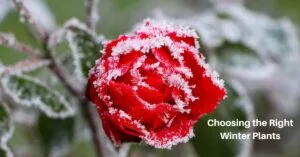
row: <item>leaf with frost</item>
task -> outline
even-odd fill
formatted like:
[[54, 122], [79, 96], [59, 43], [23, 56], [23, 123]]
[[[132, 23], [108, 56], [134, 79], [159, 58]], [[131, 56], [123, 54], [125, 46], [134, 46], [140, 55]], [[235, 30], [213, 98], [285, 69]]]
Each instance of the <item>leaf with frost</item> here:
[[215, 52], [219, 60], [223, 66], [231, 67], [234, 68], [251, 69], [260, 69], [265, 63], [257, 53], [244, 45], [243, 44], [233, 43], [226, 42], [221, 46], [216, 49]]
[[34, 71], [38, 69], [46, 66], [50, 64], [50, 61], [48, 60], [43, 60], [36, 58], [32, 57], [32, 58], [25, 59], [20, 61], [14, 65], [12, 66], [5, 67], [5, 74], [11, 75], [12, 74], [20, 74], [22, 73]]
[[241, 43], [236, 43], [224, 42], [223, 45], [215, 49], [215, 54], [211, 56], [215, 57], [214, 63], [219, 70], [236, 77], [240, 78], [244, 78], [258, 80], [264, 79], [272, 75], [275, 71], [275, 66], [268, 60], [264, 58], [261, 54], [247, 46]]
[[75, 72], [83, 82], [87, 77], [90, 69], [94, 66], [95, 62], [100, 56], [100, 49], [102, 49], [102, 44], [98, 42], [96, 35], [88, 29], [87, 30], [86, 26], [81, 23], [77, 20], [73, 19], [74, 20], [69, 21], [65, 26], [67, 30], [67, 39], [69, 43], [71, 49], [75, 67], [76, 67]]
[[75, 121], [74, 117], [70, 117], [63, 119], [53, 119], [48, 117], [44, 115], [41, 115], [38, 120], [37, 126], [40, 133], [42, 142], [44, 146], [45, 151], [45, 156], [52, 157], [68, 156], [74, 136]]
[[7, 107], [4, 103], [0, 102], [0, 143], [0, 156], [13, 157], [13, 153], [12, 152], [8, 146], [7, 143], [9, 139], [10, 139], [14, 129], [13, 130], [12, 122], [11, 122], [9, 113]]
[[295, 60], [298, 61], [299, 53], [299, 41], [297, 36], [297, 32], [295, 27], [289, 20], [285, 19], [278, 21], [273, 27], [269, 27], [265, 29], [265, 33], [267, 36], [268, 41], [267, 45], [265, 45], [267, 49], [271, 51], [270, 55], [273, 60], [277, 62], [283, 63], [287, 63]]
[[34, 78], [24, 75], [8, 75], [1, 78], [1, 84], [3, 87], [5, 93], [13, 99], [17, 103], [29, 107], [33, 106], [38, 108], [48, 116], [55, 118], [63, 118], [75, 115], [75, 110], [66, 100], [66, 99], [57, 92], [52, 89], [50, 89], [44, 84], [38, 80]]
[[236, 5], [227, 5], [223, 7], [217, 7], [213, 10], [210, 10], [187, 19], [175, 19], [167, 16], [160, 12], [157, 16], [161, 18], [175, 21], [182, 24], [188, 25], [196, 29], [200, 33], [204, 43], [206, 45], [211, 49], [218, 48], [227, 42], [244, 45], [259, 54], [263, 59], [275, 61], [279, 63], [294, 63], [290, 61], [299, 61], [299, 41], [297, 34], [296, 27], [287, 19], [281, 19], [277, 20], [262, 14], [259, 14], [250, 10], [243, 6], [235, 4]]
[[227, 94], [228, 97], [218, 106], [216, 111], [209, 115], [203, 116], [196, 126], [195, 131], [196, 136], [192, 139], [192, 143], [195, 149], [200, 156], [227, 157], [235, 157], [248, 156], [251, 151], [252, 145], [252, 140], [224, 140], [220, 138], [220, 133], [224, 132], [241, 133], [248, 133], [252, 132], [252, 128], [236, 127], [228, 127], [214, 126], [212, 127], [208, 126], [207, 121], [213, 119], [224, 121], [234, 121], [237, 119], [241, 121], [251, 120], [254, 118], [253, 107], [247, 96], [245, 95], [243, 87], [238, 84], [226, 84]]

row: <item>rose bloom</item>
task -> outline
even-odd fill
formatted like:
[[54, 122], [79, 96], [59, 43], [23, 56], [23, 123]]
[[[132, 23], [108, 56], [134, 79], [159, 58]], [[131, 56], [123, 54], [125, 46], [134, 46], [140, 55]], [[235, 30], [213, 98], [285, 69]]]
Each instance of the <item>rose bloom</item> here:
[[157, 148], [171, 148], [172, 146], [182, 142], [187, 142], [189, 138], [193, 137], [193, 127], [202, 115], [213, 111], [226, 94], [223, 81], [218, 78], [218, 74], [209, 67], [204, 58], [199, 51], [198, 36], [195, 31], [187, 27], [178, 26], [167, 22], [163, 22], [146, 20], [143, 24], [139, 25], [132, 34], [122, 35], [115, 40], [107, 42], [102, 52], [103, 56], [96, 62], [96, 66], [90, 70], [86, 95], [96, 106], [106, 134], [114, 144], [118, 145], [124, 142], [137, 142], [142, 141]]

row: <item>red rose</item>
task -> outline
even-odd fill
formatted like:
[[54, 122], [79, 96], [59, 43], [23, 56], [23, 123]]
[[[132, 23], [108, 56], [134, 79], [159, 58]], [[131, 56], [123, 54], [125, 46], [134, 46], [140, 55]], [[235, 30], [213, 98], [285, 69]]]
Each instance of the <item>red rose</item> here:
[[88, 81], [87, 96], [93, 103], [97, 105], [99, 115], [102, 120], [104, 130], [114, 144], [119, 144], [126, 142], [138, 141], [142, 140], [148, 144], [158, 148], [171, 148], [171, 146], [181, 142], [186, 142], [190, 137], [194, 136], [193, 131], [193, 127], [198, 120], [202, 115], [213, 111], [217, 105], [225, 96], [226, 92], [223, 86], [223, 81], [218, 79], [218, 74], [210, 69], [208, 64], [205, 63], [203, 55], [199, 54], [197, 40], [198, 37], [195, 31], [186, 27], [182, 27], [163, 22], [159, 22], [147, 20], [143, 25], [139, 26], [133, 34], [127, 35], [123, 35], [118, 38], [107, 43], [102, 51], [104, 54], [102, 58], [98, 60], [96, 66], [91, 70]]

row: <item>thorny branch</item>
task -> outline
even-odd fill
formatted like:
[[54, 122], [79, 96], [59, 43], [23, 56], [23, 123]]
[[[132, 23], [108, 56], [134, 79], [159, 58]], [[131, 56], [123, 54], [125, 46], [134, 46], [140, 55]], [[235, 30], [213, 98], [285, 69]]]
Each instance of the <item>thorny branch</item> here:
[[95, 30], [96, 25], [99, 19], [99, 17], [97, 13], [97, 7], [99, 0], [86, 0], [86, 23], [87, 27], [93, 30]]
[[[32, 48], [22, 43], [18, 42], [12, 42], [8, 39], [15, 39], [13, 38], [9, 38], [3, 34], [0, 34], [0, 44], [15, 48], [16, 49], [38, 59], [46, 59], [50, 61], [49, 67], [53, 73], [55, 73], [61, 81], [65, 87], [73, 95], [80, 101], [80, 105], [87, 121], [90, 127], [92, 133], [94, 146], [98, 157], [102, 157], [103, 153], [101, 147], [100, 137], [98, 133], [98, 129], [96, 120], [94, 118], [91, 110], [89, 101], [85, 98], [82, 90], [76, 89], [70, 80], [71, 77], [64, 70], [60, 64], [53, 55], [53, 50], [49, 49], [48, 40], [50, 35], [35, 22], [29, 11], [24, 5], [22, 0], [12, 0], [20, 14], [21, 18], [24, 18], [25, 22], [29, 23], [36, 34], [37, 39], [42, 41], [44, 54], [40, 53]], [[88, 0], [87, 9], [87, 24], [89, 28], [94, 28], [96, 24], [95, 16], [97, 19], [97, 10], [96, 6], [99, 0]]]

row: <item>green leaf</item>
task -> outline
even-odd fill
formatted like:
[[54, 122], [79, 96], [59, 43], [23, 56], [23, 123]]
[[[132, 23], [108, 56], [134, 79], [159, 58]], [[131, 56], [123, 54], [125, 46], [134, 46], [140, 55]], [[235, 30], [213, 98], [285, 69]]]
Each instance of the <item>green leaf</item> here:
[[67, 39], [69, 43], [70, 48], [72, 49], [72, 53], [75, 67], [75, 72], [79, 77], [81, 80], [85, 80], [87, 77], [90, 69], [95, 65], [95, 61], [100, 58], [100, 51], [103, 47], [101, 43], [98, 43], [97, 39], [95, 34], [89, 30], [83, 25], [78, 21], [74, 20], [73, 21], [71, 20], [67, 25]]
[[8, 146], [7, 145], [8, 140], [11, 138], [13, 131], [13, 127], [11, 123], [10, 117], [7, 109], [7, 105], [6, 107], [5, 104], [0, 102], [0, 157], [4, 157], [4, 156], [8, 157], [12, 157], [13, 156], [12, 152]]
[[1, 83], [3, 87], [5, 93], [12, 98], [14, 102], [29, 107], [33, 106], [38, 108], [48, 116], [54, 118], [63, 118], [73, 116], [75, 112], [74, 108], [66, 101], [66, 99], [57, 92], [52, 89], [48, 88], [45, 84], [34, 78], [24, 75], [8, 75], [1, 78]]
[[72, 142], [73, 142], [74, 134], [75, 121], [74, 117], [71, 117], [63, 119], [52, 119], [48, 117], [45, 115], [41, 115], [38, 120], [38, 129], [40, 133], [45, 152], [45, 156], [49, 156], [49, 157], [53, 156], [58, 157], [63, 156], [67, 156], [70, 150]]
[[224, 44], [216, 49], [216, 54], [218, 58], [222, 65], [223, 66], [234, 68], [249, 69], [258, 69], [265, 65], [263, 61], [257, 53], [241, 43], [235, 43], [225, 42]]
[[299, 55], [299, 41], [297, 35], [297, 31], [295, 27], [290, 21], [286, 20], [282, 20], [275, 23], [273, 27], [269, 27], [265, 29], [267, 36], [266, 40], [268, 41], [268, 45], [272, 45], [273, 46], [268, 46], [273, 48], [274, 49], [269, 48], [270, 55], [271, 59], [277, 62], [282, 63], [292, 63], [290, 62], [298, 59]]
[[229, 127], [213, 126], [209, 127], [207, 123], [208, 120], [213, 119], [225, 121], [233, 121], [238, 120], [242, 121], [249, 120], [248, 114], [243, 106], [245, 106], [247, 102], [243, 101], [241, 96], [230, 84], [226, 84], [227, 93], [228, 97], [218, 106], [215, 112], [209, 115], [203, 116], [197, 124], [195, 130], [196, 137], [191, 140], [194, 147], [198, 154], [202, 157], [234, 157], [238, 155], [241, 151], [243, 147], [242, 141], [234, 140], [225, 140], [221, 139], [220, 133], [224, 132], [241, 133], [246, 133], [248, 130], [244, 127]]

